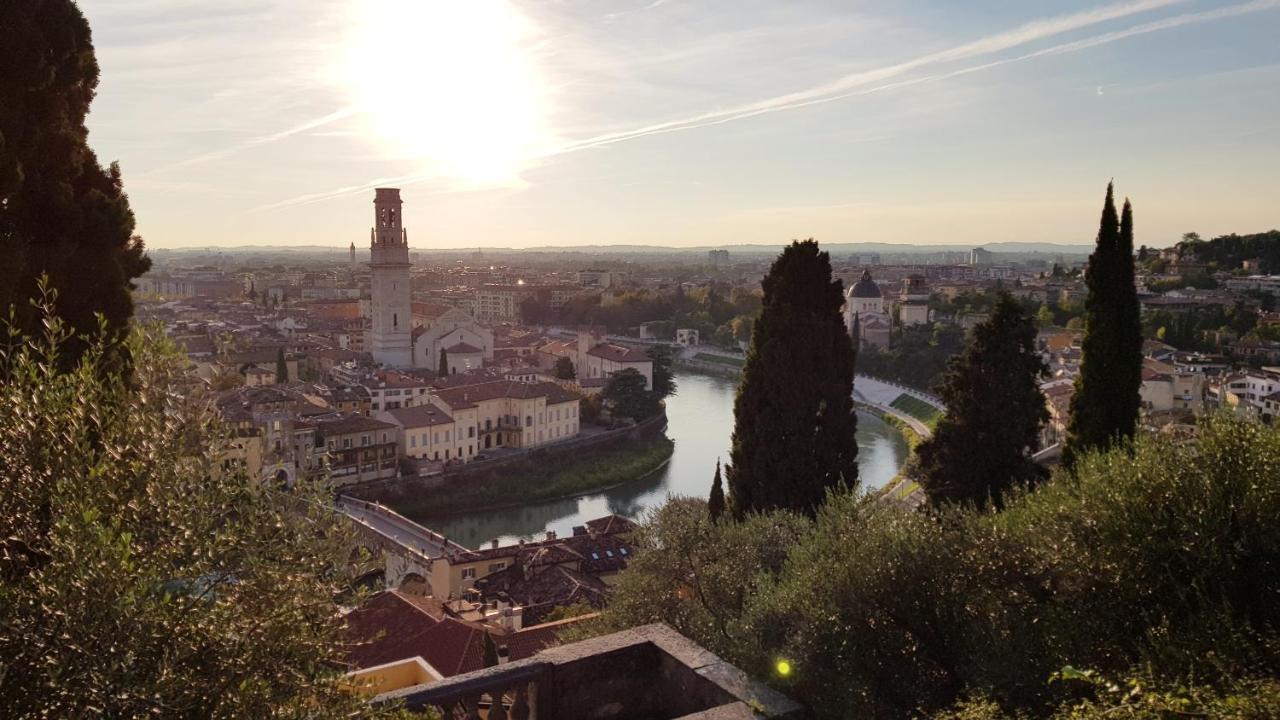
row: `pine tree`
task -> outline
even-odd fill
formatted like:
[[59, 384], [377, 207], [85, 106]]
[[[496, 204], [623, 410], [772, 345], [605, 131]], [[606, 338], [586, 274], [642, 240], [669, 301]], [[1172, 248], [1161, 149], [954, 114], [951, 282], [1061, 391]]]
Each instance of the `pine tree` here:
[[440, 377], [446, 377], [449, 373], [448, 356], [445, 348], [441, 347], [439, 352], [438, 361], [438, 366], [437, 375]]
[[276, 383], [285, 383], [289, 380], [288, 368], [283, 347], [278, 349], [276, 363]]
[[852, 398], [855, 350], [840, 310], [844, 301], [841, 281], [832, 279], [830, 257], [812, 240], [794, 242], [782, 252], [763, 281], [762, 311], [756, 323], [735, 404], [735, 426], [732, 439], [731, 462], [726, 471], [735, 517], [763, 509], [789, 508], [813, 515], [830, 488], [857, 486], [856, 416]]
[[[57, 312], [74, 330], [87, 335], [98, 329], [97, 313], [105, 318], [110, 333], [122, 335], [132, 315], [131, 282], [150, 268], [141, 239], [134, 235], [135, 221], [116, 163], [104, 169], [87, 143], [86, 117], [100, 76], [88, 23], [72, 0], [0, 3], [0, 153], [0, 315], [6, 315], [12, 306], [20, 333], [31, 335], [41, 333], [38, 314], [29, 300], [39, 298], [38, 280], [47, 274], [49, 287], [57, 291]], [[87, 343], [83, 336], [69, 342], [60, 360], [65, 370], [73, 365]]]
[[1090, 258], [1085, 275], [1087, 290], [1081, 364], [1072, 399], [1067, 441], [1063, 457], [1064, 464], [1071, 467], [1081, 452], [1110, 447], [1113, 443], [1130, 441], [1135, 434], [1140, 404], [1142, 345], [1140, 309], [1134, 284], [1132, 208], [1126, 200], [1123, 221], [1117, 219], [1112, 187], [1108, 184], [1096, 247]]
[[1044, 476], [1043, 470], [1028, 458], [1037, 443], [1040, 427], [1049, 417], [1038, 382], [1048, 371], [1035, 345], [1036, 324], [1007, 293], [1001, 293], [990, 319], [976, 326], [965, 350], [953, 359], [940, 394], [948, 410], [932, 437], [918, 448], [920, 483], [932, 503], [957, 502], [982, 507], [989, 501], [997, 508], [1002, 507], [1002, 496], [1010, 487], [1037, 481]]
[[720, 459], [718, 457], [714, 475], [713, 482], [708, 502], [708, 511], [710, 516], [713, 521], [718, 521], [723, 514], [726, 508], [726, 501], [723, 488]]
[[576, 378], [576, 370], [571, 359], [567, 357], [559, 357], [555, 363], [554, 368], [555, 377], [559, 379], [571, 380]]

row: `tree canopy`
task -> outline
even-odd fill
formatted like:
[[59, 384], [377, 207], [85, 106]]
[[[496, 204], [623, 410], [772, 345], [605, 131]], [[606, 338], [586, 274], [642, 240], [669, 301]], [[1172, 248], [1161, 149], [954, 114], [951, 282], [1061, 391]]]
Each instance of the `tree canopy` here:
[[1134, 283], [1132, 207], [1126, 199], [1122, 217], [1117, 221], [1112, 186], [1108, 184], [1095, 250], [1090, 257], [1085, 279], [1088, 292], [1080, 368], [1072, 398], [1064, 463], [1070, 466], [1078, 453], [1088, 449], [1109, 447], [1114, 443], [1131, 441], [1136, 430], [1140, 404], [1142, 353], [1141, 312]]
[[47, 275], [49, 286], [57, 290], [58, 315], [80, 334], [66, 342], [60, 362], [69, 369], [84, 349], [84, 337], [98, 330], [97, 314], [104, 316], [109, 332], [123, 334], [133, 311], [130, 282], [150, 268], [141, 239], [134, 235], [135, 222], [117, 164], [104, 169], [87, 143], [86, 117], [97, 86], [99, 71], [87, 21], [72, 0], [35, 0], [0, 4], [0, 122], [0, 309], [14, 308], [17, 327], [29, 335], [39, 332], [40, 315], [27, 300], [39, 298], [38, 279]]
[[932, 503], [957, 502], [983, 507], [988, 501], [1001, 508], [1004, 494], [1012, 487], [1042, 479], [1044, 473], [1028, 456], [1037, 445], [1040, 427], [1049, 418], [1039, 381], [1048, 371], [1036, 347], [1036, 325], [1010, 296], [1002, 294], [990, 319], [976, 326], [965, 350], [953, 360], [940, 394], [947, 410], [932, 436], [918, 447], [920, 483]]
[[735, 403], [730, 466], [726, 470], [730, 492], [730, 504], [737, 518], [758, 510], [790, 508], [812, 515], [831, 489], [857, 486], [857, 420], [852, 399], [855, 351], [841, 312], [844, 301], [841, 281], [832, 278], [829, 256], [812, 240], [794, 242], [781, 253], [763, 280], [763, 308], [754, 328]]
[[[209, 397], [185, 377], [187, 360], [155, 330], [82, 339], [80, 360], [58, 373], [69, 330], [61, 320], [47, 313], [48, 331], [31, 338], [12, 328], [0, 348], [0, 405], [0, 564], [0, 717], [360, 717], [374, 710], [343, 688], [337, 664], [342, 655], [340, 599], [353, 600], [350, 528], [325, 506], [326, 486], [260, 484], [226, 453], [232, 439], [222, 429]], [[97, 370], [114, 342], [123, 342], [133, 362], [132, 380]]]

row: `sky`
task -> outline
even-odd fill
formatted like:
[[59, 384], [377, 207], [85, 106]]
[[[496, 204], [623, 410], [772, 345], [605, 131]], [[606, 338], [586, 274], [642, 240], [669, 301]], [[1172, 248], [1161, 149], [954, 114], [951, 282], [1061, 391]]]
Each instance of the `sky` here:
[[775, 244], [807, 236], [823, 241], [975, 245], [992, 241], [1090, 243], [1107, 180], [1134, 202], [1138, 243], [1162, 248], [1190, 230], [1207, 236], [1280, 227], [1280, 0], [1127, 0], [1116, 2], [785, 0], [80, 0], [92, 28], [102, 76], [89, 119], [90, 143], [104, 161], [119, 160], [141, 233], [151, 248], [281, 245], [367, 246], [374, 187], [401, 187], [410, 245], [416, 249], [641, 244], [672, 246]]

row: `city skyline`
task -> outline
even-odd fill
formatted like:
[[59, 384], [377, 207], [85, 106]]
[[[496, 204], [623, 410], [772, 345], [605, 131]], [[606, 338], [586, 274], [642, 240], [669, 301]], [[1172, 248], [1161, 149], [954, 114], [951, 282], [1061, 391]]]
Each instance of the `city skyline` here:
[[897, 3], [892, 9], [834, 3], [688, 3], [676, 1], [523, 3], [479, 0], [464, 3], [372, 2], [122, 2], [87, 0], [81, 6], [92, 24], [103, 77], [89, 118], [90, 142], [104, 161], [119, 160], [143, 236], [150, 247], [356, 245], [363, 247], [373, 186], [402, 187], [410, 246], [423, 249], [638, 244], [669, 246], [770, 245], [809, 235], [830, 243], [894, 243], [968, 246], [1010, 241], [1080, 244], [1091, 242], [1101, 190], [1112, 176], [1136, 204], [1139, 241], [1160, 247], [1188, 230], [1208, 235], [1266, 230], [1277, 225], [1268, 195], [1280, 151], [1272, 118], [1280, 108], [1280, 50], [1270, 41], [1280, 20], [1280, 0], [1201, 2], [1186, 0], [950, 7], [936, 2]]

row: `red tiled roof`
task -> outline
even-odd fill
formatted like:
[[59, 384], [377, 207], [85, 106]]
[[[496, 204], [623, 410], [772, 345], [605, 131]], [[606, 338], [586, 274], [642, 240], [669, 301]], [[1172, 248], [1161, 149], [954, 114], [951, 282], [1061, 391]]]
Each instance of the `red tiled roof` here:
[[437, 390], [437, 396], [453, 410], [472, 407], [483, 401], [506, 397], [524, 399], [545, 396], [548, 405], [577, 401], [573, 395], [553, 382], [525, 383], [503, 379], [499, 379], [477, 384], [446, 388]]
[[[434, 598], [411, 595], [392, 590], [378, 593], [346, 616], [347, 661], [356, 668], [365, 668], [419, 656], [446, 677], [479, 670], [483, 667], [484, 625], [450, 616]], [[567, 623], [551, 623], [514, 632], [493, 629], [495, 643], [508, 646], [510, 660], [527, 658], [558, 641], [558, 633]]]
[[387, 411], [400, 425], [409, 428], [439, 425], [453, 422], [453, 418], [436, 405], [429, 403], [424, 405], [394, 409]]
[[430, 317], [437, 317], [452, 309], [451, 306], [440, 304], [417, 301], [411, 302], [411, 314], [415, 316]]

